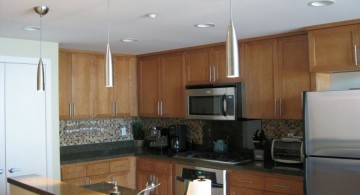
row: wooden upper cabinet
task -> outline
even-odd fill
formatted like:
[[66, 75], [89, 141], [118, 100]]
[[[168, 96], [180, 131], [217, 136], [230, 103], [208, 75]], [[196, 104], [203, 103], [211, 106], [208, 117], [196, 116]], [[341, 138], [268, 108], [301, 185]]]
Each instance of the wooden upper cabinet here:
[[60, 119], [64, 120], [72, 118], [71, 117], [71, 112], [72, 100], [71, 98], [72, 80], [71, 57], [71, 53], [65, 52], [60, 51], [59, 54], [59, 106], [59, 115]]
[[178, 53], [174, 53], [159, 55], [140, 57], [138, 65], [138, 72], [139, 114], [141, 116], [172, 117], [184, 117], [184, 93], [185, 89], [183, 76], [184, 78], [184, 56], [182, 51]]
[[310, 78], [308, 54], [307, 35], [300, 35], [298, 36], [294, 36], [278, 39], [278, 68], [275, 75], [277, 79], [276, 88], [276, 99], [278, 106], [279, 111], [277, 113], [279, 118], [286, 119], [302, 119], [302, 91], [310, 91]]
[[184, 94], [185, 90], [184, 79], [183, 80], [184, 74], [184, 56], [182, 52], [177, 53], [173, 53], [160, 56], [160, 75], [161, 81], [160, 79], [161, 105], [161, 116], [168, 117], [184, 117], [185, 111], [185, 103]]
[[275, 80], [274, 75], [274, 71], [277, 65], [277, 43], [276, 39], [268, 39], [270, 40], [265, 40], [250, 42], [243, 43], [244, 52], [243, 53], [244, 63], [246, 67], [246, 99], [245, 114], [246, 118], [256, 118], [267, 119], [276, 118], [276, 112], [274, 84]]
[[282, 38], [257, 41], [244, 43], [242, 46], [244, 48], [243, 55], [243, 60], [246, 66], [246, 111], [246, 118], [275, 119], [302, 119], [302, 91], [310, 91], [310, 74], [309, 69], [307, 39], [306, 35], [299, 35]]
[[[104, 71], [105, 61], [104, 55], [96, 55], [95, 65], [94, 70], [95, 68], [94, 74], [95, 82], [94, 89], [95, 87], [94, 98], [94, 117], [98, 118], [105, 117], [109, 117], [113, 116], [113, 110], [114, 112], [113, 104], [112, 95], [113, 97], [113, 92], [112, 88], [105, 87], [105, 80], [104, 75], [105, 75]], [[114, 73], [114, 77], [115, 79], [115, 75]]]
[[195, 49], [187, 51], [186, 58], [186, 83], [189, 84], [209, 83], [212, 82], [213, 72], [213, 65], [210, 64], [210, 60], [211, 50], [208, 48], [203, 48], [199, 49]]
[[138, 98], [139, 104], [139, 116], [158, 116], [160, 112], [159, 93], [159, 79], [158, 60], [158, 56], [145, 56], [147, 57], [142, 57], [138, 59], [138, 90], [139, 100]]
[[244, 75], [240, 73], [241, 74], [239, 78], [226, 78], [226, 49], [224, 45], [220, 46], [211, 47], [196, 49], [188, 50], [186, 57], [186, 84], [195, 84], [218, 83], [224, 83], [237, 82], [241, 81]]
[[59, 103], [60, 119], [64, 120], [69, 119], [75, 119], [88, 118], [92, 117], [93, 108], [92, 105], [93, 98], [92, 87], [92, 75], [94, 59], [92, 55], [88, 54], [79, 53], [75, 53], [60, 51], [59, 54]]
[[114, 56], [113, 59], [114, 81], [114, 87], [105, 87], [104, 68], [105, 60], [103, 55], [97, 55], [96, 60], [94, 76], [95, 80], [95, 89], [94, 96], [95, 94], [94, 111], [94, 117], [113, 117], [128, 116], [132, 116], [136, 115], [136, 96], [134, 86], [134, 84], [136, 88], [136, 69], [136, 61], [134, 57], [130, 57]]
[[358, 70], [360, 63], [359, 53], [358, 51], [360, 48], [359, 35], [360, 37], [359, 29], [359, 25], [347, 25], [349, 26], [344, 26], [322, 29], [310, 31], [308, 32], [309, 46], [310, 68], [310, 72], [324, 72], [341, 71], [345, 71]]
[[137, 116], [136, 67], [136, 60], [135, 56], [113, 56], [114, 76], [114, 87], [109, 88], [105, 87], [104, 68], [105, 63], [104, 56], [100, 54], [95, 54], [67, 51], [59, 51], [59, 107], [61, 120], [71, 119], [98, 118], [104, 118], [126, 116]]

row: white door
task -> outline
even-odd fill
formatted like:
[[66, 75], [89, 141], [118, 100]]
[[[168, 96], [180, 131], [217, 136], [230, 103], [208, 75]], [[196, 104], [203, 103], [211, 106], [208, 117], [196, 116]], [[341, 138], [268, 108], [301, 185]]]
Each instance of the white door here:
[[5, 162], [5, 128], [4, 101], [4, 78], [5, 74], [4, 69], [4, 64], [2, 63], [0, 63], [0, 195], [2, 195], [6, 194], [6, 176]]
[[30, 174], [35, 174], [47, 176], [46, 149], [46, 105], [45, 92], [36, 92], [36, 82], [37, 64], [5, 63], [5, 106], [6, 152], [5, 157], [6, 161], [7, 177]]

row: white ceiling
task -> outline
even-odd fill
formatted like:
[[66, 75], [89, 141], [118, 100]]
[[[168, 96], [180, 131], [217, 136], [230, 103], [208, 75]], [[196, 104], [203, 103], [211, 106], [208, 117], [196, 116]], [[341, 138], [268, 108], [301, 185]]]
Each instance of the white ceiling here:
[[[229, 0], [110, 0], [110, 45], [113, 53], [134, 54], [140, 54], [213, 43], [225, 41], [229, 18]], [[50, 9], [49, 13], [43, 17], [43, 41], [59, 42], [61, 48], [101, 51], [105, 51], [107, 39], [107, 0], [0, 0], [0, 37], [4, 37], [39, 40], [39, 31], [30, 32], [22, 30], [26, 26], [39, 26], [40, 20], [39, 16], [33, 11], [33, 7], [39, 5], [47, 5]], [[309, 0], [232, 0], [233, 14], [233, 19], [238, 38], [241, 39], [287, 32], [298, 30], [306, 26], [355, 19], [360, 19], [360, 0], [337, 0], [332, 6], [322, 7], [308, 7]], [[193, 26], [198, 23], [211, 23], [217, 24], [215, 28], [200, 29]], [[128, 43], [119, 41], [127, 37], [136, 38], [138, 42]], [[149, 13], [157, 13], [158, 17], [154, 20], [145, 16]]]

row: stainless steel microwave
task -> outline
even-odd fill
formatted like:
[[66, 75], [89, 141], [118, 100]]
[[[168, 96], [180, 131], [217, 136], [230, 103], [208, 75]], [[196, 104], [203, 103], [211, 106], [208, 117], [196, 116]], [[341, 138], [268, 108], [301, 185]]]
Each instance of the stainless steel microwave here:
[[200, 85], [190, 85], [186, 86], [186, 118], [191, 119], [214, 120], [235, 120], [243, 117], [243, 104], [245, 100], [243, 91], [244, 91], [244, 83], [231, 83], [229, 84], [222, 84]]

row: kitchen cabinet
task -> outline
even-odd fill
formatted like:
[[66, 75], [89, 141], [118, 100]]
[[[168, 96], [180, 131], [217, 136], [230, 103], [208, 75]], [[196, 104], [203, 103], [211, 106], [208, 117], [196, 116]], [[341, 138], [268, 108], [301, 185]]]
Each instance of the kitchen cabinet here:
[[284, 194], [303, 195], [303, 178], [298, 176], [291, 176], [271, 174], [257, 172], [243, 171], [230, 171], [228, 175], [228, 179], [229, 191], [230, 195], [272, 195], [279, 194], [277, 195]]
[[223, 83], [240, 82], [243, 75], [242, 70], [242, 65], [240, 65], [240, 74], [241, 74], [239, 78], [226, 78], [226, 49], [224, 44], [220, 46], [208, 47], [204, 48], [188, 50], [186, 54], [186, 84], [198, 84], [219, 83]]
[[246, 81], [246, 118], [275, 119], [302, 119], [302, 91], [310, 91], [310, 76], [308, 62], [307, 37], [304, 35], [297, 35], [283, 38], [263, 40], [244, 43], [244, 62], [247, 68]]
[[246, 97], [245, 114], [246, 118], [254, 118], [267, 119], [276, 118], [275, 93], [274, 83], [275, 81], [274, 72], [277, 65], [277, 43], [276, 39], [271, 39], [267, 40], [263, 40], [244, 43], [244, 55], [243, 59], [246, 67], [246, 84], [245, 88], [246, 92]]
[[135, 187], [135, 161], [134, 157], [125, 157], [108, 160], [103, 160], [78, 163], [62, 165], [61, 168], [61, 175], [62, 181], [78, 186], [97, 183], [107, 182], [111, 181], [112, 183], [116, 181], [118, 185], [134, 189]]
[[93, 69], [94, 57], [93, 55], [84, 53], [66, 52], [60, 51], [59, 54], [59, 105], [60, 119], [64, 120], [69, 119], [74, 119], [91, 118], [93, 111], [93, 92], [92, 88], [93, 82], [92, 74]]
[[4, 58], [0, 57], [0, 194], [5, 195], [9, 192], [7, 182], [7, 178], [22, 175], [35, 174], [52, 177], [52, 169], [53, 163], [51, 143], [52, 132], [51, 123], [51, 116], [46, 114], [52, 112], [51, 81], [51, 64], [49, 60], [43, 59], [45, 70], [45, 78], [46, 88], [44, 92], [36, 92], [36, 76], [38, 59], [13, 57], [8, 57]]
[[310, 91], [311, 85], [310, 79], [309, 64], [307, 41], [307, 35], [299, 35], [297, 36], [292, 36], [278, 39], [278, 66], [275, 72], [276, 83], [275, 84], [275, 97], [276, 105], [278, 110], [276, 113], [278, 118], [285, 119], [302, 119], [302, 92], [306, 91]]
[[310, 72], [330, 72], [349, 71], [360, 70], [359, 66], [360, 60], [359, 56], [360, 42], [359, 38], [360, 36], [360, 27], [358, 24], [343, 26], [336, 27], [313, 30], [310, 30], [308, 33], [309, 44], [308, 45], [309, 49], [310, 65]]
[[104, 118], [130, 116], [137, 116], [136, 71], [136, 60], [134, 56], [113, 56], [114, 76], [114, 87], [109, 88], [105, 87], [104, 80], [104, 56], [98, 54], [66, 51], [64, 50], [59, 52], [59, 105], [60, 119], [64, 120], [71, 119], [98, 118]]
[[136, 162], [137, 166], [136, 171], [137, 169], [137, 176], [136, 181], [137, 190], [141, 190], [145, 188], [146, 187], [146, 183], [151, 179], [149, 178], [155, 178], [155, 182], [158, 183], [156, 184], [161, 183], [161, 185], [155, 189], [153, 193], [156, 194], [160, 195], [169, 194], [173, 194], [173, 167], [172, 163], [164, 161], [150, 159], [138, 157]]
[[125, 56], [113, 56], [114, 83], [114, 87], [105, 87], [104, 68], [105, 60], [103, 55], [96, 55], [94, 76], [95, 80], [94, 99], [94, 117], [97, 118], [122, 117], [125, 116], [137, 116], [137, 109], [136, 86], [136, 61], [135, 57]]
[[160, 55], [145, 56], [138, 58], [138, 83], [139, 105], [139, 116], [150, 117], [150, 116], [161, 117], [183, 117], [185, 113], [184, 110], [184, 94], [185, 90], [184, 81], [184, 56], [183, 52], [175, 52], [177, 53], [172, 53]]

